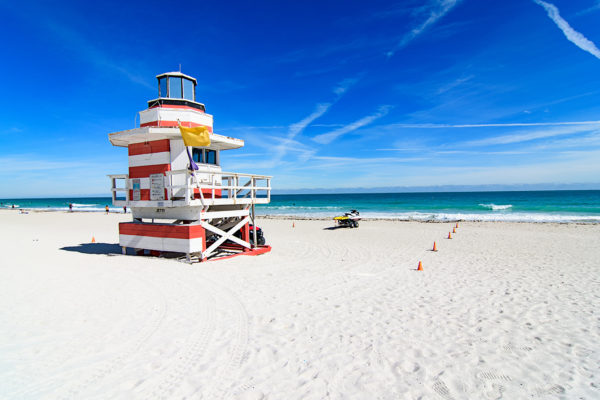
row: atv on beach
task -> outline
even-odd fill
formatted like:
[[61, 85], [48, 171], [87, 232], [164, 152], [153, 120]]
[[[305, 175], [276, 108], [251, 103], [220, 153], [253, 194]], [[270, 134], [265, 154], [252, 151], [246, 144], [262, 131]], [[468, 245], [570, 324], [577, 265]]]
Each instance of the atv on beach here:
[[[260, 246], [264, 246], [266, 242], [262, 229], [260, 227], [256, 227], [252, 224], [249, 224], [249, 242], [253, 247], [254, 245], [254, 235], [253, 231], [256, 230], [257, 245]], [[237, 231], [234, 235], [239, 238], [241, 238], [241, 231]]]
[[358, 228], [360, 219], [360, 213], [356, 210], [352, 210], [346, 213], [342, 216], [337, 216], [333, 218], [337, 227], [343, 227]]
[[[263, 231], [260, 227], [256, 227], [252, 224], [249, 224], [249, 236], [248, 241], [250, 245], [254, 247], [254, 235], [253, 231], [256, 230], [257, 246], [264, 246], [266, 242]], [[219, 238], [218, 235], [211, 235], [207, 237], [207, 242], [214, 243]], [[235, 237], [242, 239], [242, 235], [241, 231], [234, 232]], [[224, 242], [228, 244], [233, 244], [233, 241], [227, 240]]]

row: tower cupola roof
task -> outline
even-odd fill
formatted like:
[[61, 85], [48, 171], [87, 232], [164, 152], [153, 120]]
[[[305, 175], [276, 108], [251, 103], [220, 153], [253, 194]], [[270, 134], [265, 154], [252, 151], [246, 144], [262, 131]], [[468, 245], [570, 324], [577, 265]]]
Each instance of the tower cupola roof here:
[[148, 102], [149, 107], [153, 107], [157, 105], [169, 104], [174, 105], [183, 105], [205, 111], [205, 105], [196, 101], [196, 92], [197, 80], [191, 76], [178, 72], [166, 72], [156, 76], [158, 83], [158, 98]]

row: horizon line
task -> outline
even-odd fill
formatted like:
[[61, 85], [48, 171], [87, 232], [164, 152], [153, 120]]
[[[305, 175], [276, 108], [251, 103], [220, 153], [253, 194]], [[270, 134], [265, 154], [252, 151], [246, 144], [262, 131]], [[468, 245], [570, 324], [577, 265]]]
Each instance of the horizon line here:
[[[397, 193], [429, 193], [436, 192], [443, 193], [466, 192], [533, 191], [600, 191], [600, 182], [594, 183], [566, 183], [556, 184], [550, 183], [528, 184], [499, 184], [477, 185], [440, 185], [418, 186], [389, 186], [367, 187], [341, 188], [313, 188], [283, 189], [274, 189], [274, 195], [299, 194], [370, 194]], [[76, 195], [63, 195], [49, 196], [0, 198], [0, 203], [12, 200], [51, 199], [88, 198], [110, 198], [110, 194], [95, 194], [83, 195], [80, 194]]]

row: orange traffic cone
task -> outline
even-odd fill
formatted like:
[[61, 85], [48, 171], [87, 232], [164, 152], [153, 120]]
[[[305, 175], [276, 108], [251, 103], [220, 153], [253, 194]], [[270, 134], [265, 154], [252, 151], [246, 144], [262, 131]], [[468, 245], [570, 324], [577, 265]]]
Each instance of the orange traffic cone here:
[[292, 227], [295, 228], [295, 223], [293, 220], [293, 224]]
[[437, 252], [438, 251], [436, 246], [436, 242], [434, 241], [432, 250], [433, 252]]
[[455, 226], [455, 228], [458, 228], [459, 226], [458, 221]]
[[91, 242], [92, 243], [96, 243], [95, 237], [93, 235]]
[[453, 229], [452, 233], [456, 233], [456, 228], [453, 228]]
[[451, 232], [449, 232], [447, 239], [452, 239]]
[[417, 271], [423, 271], [422, 263], [420, 260], [418, 266]]

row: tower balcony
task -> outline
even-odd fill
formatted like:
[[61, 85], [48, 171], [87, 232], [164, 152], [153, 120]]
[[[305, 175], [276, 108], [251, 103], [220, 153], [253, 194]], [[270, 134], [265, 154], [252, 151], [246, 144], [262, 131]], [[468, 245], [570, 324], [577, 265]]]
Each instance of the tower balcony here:
[[132, 179], [126, 174], [108, 175], [111, 181], [112, 202], [114, 206], [136, 208], [134, 207], [159, 208], [182, 207], [201, 207], [207, 209], [212, 206], [248, 206], [256, 204], [269, 204], [271, 194], [271, 176], [215, 171], [208, 171], [198, 172], [194, 175], [188, 169], [182, 170], [166, 171], [164, 175], [159, 174], [146, 178], [149, 182], [141, 182], [144, 178]]

